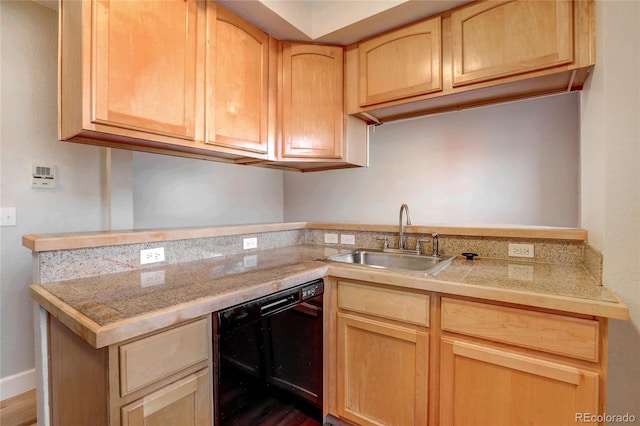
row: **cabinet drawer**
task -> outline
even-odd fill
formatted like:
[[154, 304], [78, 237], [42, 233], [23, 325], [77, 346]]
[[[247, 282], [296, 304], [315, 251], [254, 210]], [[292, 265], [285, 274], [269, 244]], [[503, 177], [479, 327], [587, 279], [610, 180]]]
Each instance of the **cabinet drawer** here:
[[198, 321], [175, 328], [123, 345], [119, 347], [120, 392], [124, 396], [156, 381], [169, 376], [209, 358], [210, 348], [209, 327], [206, 318]]
[[538, 312], [448, 298], [442, 298], [442, 329], [448, 331], [492, 340], [524, 347], [596, 362], [599, 357], [598, 347], [599, 337], [599, 325], [598, 321]]
[[416, 324], [429, 327], [429, 295], [365, 285], [341, 281], [338, 284], [338, 308], [343, 309]]

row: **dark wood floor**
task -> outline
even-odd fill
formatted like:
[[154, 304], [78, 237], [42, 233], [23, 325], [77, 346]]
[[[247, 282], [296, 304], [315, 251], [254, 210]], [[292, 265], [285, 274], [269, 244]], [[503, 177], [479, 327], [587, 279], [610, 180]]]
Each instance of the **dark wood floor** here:
[[221, 426], [251, 426], [255, 425], [266, 426], [320, 426], [321, 423], [312, 418], [292, 405], [275, 399], [271, 399], [261, 401], [257, 404], [253, 405], [250, 410], [243, 410], [232, 418], [224, 422]]
[[232, 380], [225, 381], [234, 385], [219, 389], [221, 397], [221, 413], [220, 426], [320, 426], [321, 410], [293, 396], [287, 392], [281, 392], [276, 389], [255, 385], [254, 379], [243, 379], [241, 375], [234, 375]]
[[0, 425], [5, 426], [37, 426], [37, 420], [36, 401], [35, 390], [31, 391], [0, 402]]

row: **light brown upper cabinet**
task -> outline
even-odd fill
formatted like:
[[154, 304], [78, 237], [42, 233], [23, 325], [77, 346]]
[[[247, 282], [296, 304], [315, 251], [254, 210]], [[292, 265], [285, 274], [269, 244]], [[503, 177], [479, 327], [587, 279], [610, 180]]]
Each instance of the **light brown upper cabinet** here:
[[441, 78], [441, 18], [438, 16], [364, 41], [359, 44], [359, 80], [360, 88], [359, 99], [361, 107], [382, 102], [396, 100], [438, 91], [442, 89]]
[[344, 53], [342, 47], [283, 42], [282, 55], [283, 70], [282, 75], [283, 82], [282, 93], [282, 136], [281, 157], [308, 158], [341, 159], [343, 154], [343, 81]]
[[276, 65], [275, 56], [276, 52], [271, 53], [269, 35], [220, 6], [210, 3], [207, 8], [208, 35], [207, 56], [207, 64], [206, 143], [235, 150], [245, 151], [250, 155], [262, 158], [268, 158], [270, 143], [273, 144], [275, 129], [275, 98], [276, 68], [271, 72], [269, 64]]
[[74, 139], [90, 143], [108, 135], [107, 139], [137, 143], [143, 140], [189, 146], [198, 138], [199, 110], [202, 106], [204, 86], [198, 76], [203, 73], [202, 48], [204, 44], [204, 2], [178, 0], [133, 2], [96, 0], [92, 1], [61, 1], [60, 54], [60, 139]]
[[366, 123], [355, 117], [349, 117], [345, 114], [344, 93], [344, 48], [340, 46], [317, 45], [300, 43], [281, 42], [281, 51], [279, 101], [279, 142], [277, 166], [292, 167], [302, 170], [318, 170], [347, 167], [366, 166], [368, 162], [368, 133]]
[[[368, 137], [366, 123], [355, 117], [347, 117], [344, 111], [344, 48], [286, 43], [283, 51], [280, 42], [211, 0], [157, 0], [135, 1], [93, 0], [62, 0], [60, 8], [59, 139], [93, 145], [175, 155], [240, 164], [254, 164], [294, 170], [313, 170], [367, 165], [367, 149]], [[286, 144], [278, 144], [283, 134]]]
[[173, 154], [236, 163], [249, 163], [274, 158], [276, 81], [277, 66], [275, 44], [268, 35], [215, 3], [196, 0], [109, 1], [105, 0], [63, 1], [61, 5], [60, 139], [112, 147]]
[[139, 2], [95, 1], [93, 15], [94, 23], [95, 71], [94, 122], [188, 139], [195, 139], [197, 43], [197, 2], [175, 1], [166, 2], [152, 1]]
[[453, 69], [453, 85], [457, 86], [567, 64], [573, 62], [573, 2], [565, 0], [519, 0], [515, 1], [495, 1], [483, 2], [455, 11], [451, 14]]
[[[347, 48], [347, 52], [355, 46], [360, 53], [347, 61], [347, 112], [370, 122], [383, 122], [423, 115], [581, 89], [595, 63], [595, 44], [593, 0], [490, 0], [473, 2], [437, 15], [441, 32], [441, 90], [435, 82], [431, 88], [426, 80], [419, 83], [416, 78], [421, 56], [435, 55], [433, 51], [425, 48], [421, 53], [414, 43], [399, 37], [403, 32], [409, 32], [414, 26], [408, 26]], [[371, 51], [372, 43], [377, 41], [387, 52], [373, 63]], [[385, 38], [394, 37], [400, 38], [385, 45]], [[415, 58], [417, 63], [399, 58]], [[433, 70], [431, 74], [434, 79], [438, 76]]]

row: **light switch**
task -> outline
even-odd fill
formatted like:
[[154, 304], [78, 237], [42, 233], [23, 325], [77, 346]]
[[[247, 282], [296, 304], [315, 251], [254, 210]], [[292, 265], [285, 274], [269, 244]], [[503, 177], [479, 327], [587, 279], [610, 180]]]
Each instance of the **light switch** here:
[[16, 226], [16, 208], [0, 208], [0, 226]]

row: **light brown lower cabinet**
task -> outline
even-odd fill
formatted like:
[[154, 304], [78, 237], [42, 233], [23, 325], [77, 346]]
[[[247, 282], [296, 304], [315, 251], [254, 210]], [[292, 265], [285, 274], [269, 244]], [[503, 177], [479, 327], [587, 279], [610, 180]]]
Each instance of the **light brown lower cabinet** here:
[[338, 337], [337, 341], [338, 361], [337, 395], [339, 416], [360, 425], [426, 425], [428, 393], [428, 353], [429, 343], [426, 329], [410, 325], [404, 326], [364, 317], [356, 314], [338, 313]]
[[326, 381], [328, 392], [327, 412], [355, 425], [450, 426], [477, 425], [511, 426], [524, 425], [576, 425], [579, 413], [604, 414], [607, 359], [607, 322], [606, 318], [454, 296], [378, 283], [329, 278], [325, 284], [325, 305], [329, 334], [325, 339], [328, 349]]
[[209, 371], [205, 369], [175, 382], [122, 408], [121, 421], [122, 426], [160, 426], [165, 425], [204, 426], [211, 425], [211, 395], [210, 390], [211, 384]]
[[478, 424], [479, 421], [496, 426], [531, 425], [575, 425], [577, 413], [598, 413], [599, 389], [599, 374], [593, 371], [537, 356], [531, 356], [481, 343], [476, 343], [454, 338], [442, 338], [440, 349], [440, 425], [445, 426]]
[[329, 378], [329, 392], [336, 411], [331, 413], [357, 425], [426, 425], [428, 416], [429, 386], [429, 296], [424, 293], [419, 293], [358, 282], [327, 280], [330, 285], [325, 284], [325, 295], [329, 286], [329, 304], [325, 309], [337, 308], [330, 322], [335, 320], [335, 348], [337, 369], [336, 386], [332, 388], [333, 381]]
[[49, 359], [51, 410], [51, 425], [56, 426], [79, 425], [106, 426], [168, 425], [185, 426], [209, 426], [213, 424], [212, 348], [211, 318], [207, 316], [107, 347], [95, 348], [56, 319], [49, 315]]

